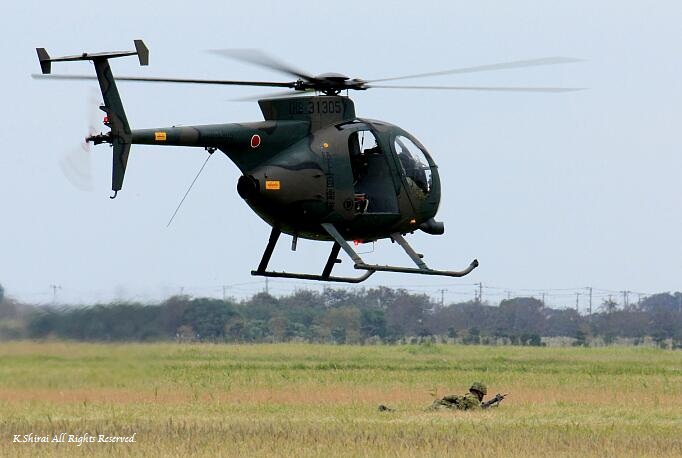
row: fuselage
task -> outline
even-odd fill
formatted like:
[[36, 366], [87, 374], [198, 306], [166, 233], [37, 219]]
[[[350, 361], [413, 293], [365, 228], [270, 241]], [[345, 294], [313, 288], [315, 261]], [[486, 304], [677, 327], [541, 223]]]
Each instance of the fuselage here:
[[256, 213], [269, 224], [288, 234], [310, 239], [329, 240], [329, 236], [321, 227], [321, 223], [332, 223], [347, 240], [370, 241], [387, 237], [394, 232], [407, 233], [420, 228], [431, 233], [442, 233], [442, 227], [433, 229], [435, 215], [440, 201], [440, 181], [436, 165], [422, 144], [407, 132], [397, 126], [380, 121], [356, 118], [352, 100], [341, 96], [317, 96], [259, 100], [265, 118], [264, 122], [138, 130], [133, 131], [133, 143], [172, 144], [220, 149], [237, 165], [243, 174], [238, 181], [238, 193]]

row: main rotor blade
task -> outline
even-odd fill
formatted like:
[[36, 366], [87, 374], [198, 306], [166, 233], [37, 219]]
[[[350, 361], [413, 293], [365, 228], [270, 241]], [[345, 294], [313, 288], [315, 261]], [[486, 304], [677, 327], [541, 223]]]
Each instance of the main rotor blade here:
[[453, 74], [458, 74], [479, 72], [497, 70], [519, 68], [536, 66], [553, 65], [567, 63], [581, 62], [581, 59], [562, 57], [549, 57], [536, 59], [515, 61], [504, 63], [467, 67], [441, 71], [423, 73], [394, 77], [370, 80], [366, 81], [369, 83], [375, 82], [392, 81], [406, 79]]
[[316, 81], [316, 78], [290, 65], [278, 60], [259, 50], [255, 49], [220, 49], [216, 50], [209, 50], [208, 52], [224, 57], [230, 58], [255, 65], [271, 69], [309, 81]]
[[368, 85], [368, 88], [406, 89], [444, 90], [480, 91], [516, 92], [531, 92], [556, 93], [578, 91], [584, 90], [586, 88], [570, 88], [548, 87], [513, 87], [483, 86], [413, 86], [391, 85]]
[[[295, 88], [296, 82], [274, 82], [252, 81], [217, 80], [199, 79], [142, 77], [127, 77], [115, 77], [116, 81], [148, 82], [177, 83], [220, 85], [256, 86], [267, 87], [278, 87]], [[37, 79], [81, 80], [96, 80], [96, 76], [86, 75], [73, 75], [31, 74], [32, 78]]]
[[300, 91], [287, 91], [256, 95], [248, 96], [237, 98], [230, 99], [230, 101], [240, 102], [257, 101], [263, 99], [272, 99], [289, 97], [293, 97], [297, 96], [306, 95], [314, 91], [311, 89], [307, 89]]

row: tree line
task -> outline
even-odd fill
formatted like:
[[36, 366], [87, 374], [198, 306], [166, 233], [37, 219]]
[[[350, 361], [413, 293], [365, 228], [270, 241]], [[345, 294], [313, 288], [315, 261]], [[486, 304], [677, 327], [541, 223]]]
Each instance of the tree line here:
[[470, 301], [442, 306], [427, 295], [383, 287], [356, 290], [326, 289], [322, 292], [303, 290], [279, 298], [262, 292], [242, 301], [183, 296], [175, 296], [157, 304], [115, 303], [86, 306], [40, 306], [21, 304], [5, 296], [0, 285], [0, 339], [37, 339], [54, 338], [93, 341], [161, 341], [168, 340], [222, 342], [279, 342], [298, 341], [342, 344], [407, 342], [436, 340], [475, 344], [484, 343], [505, 343], [521, 345], [541, 345], [544, 337], [570, 337], [576, 345], [582, 345], [597, 337], [608, 344], [618, 338], [642, 339], [646, 337], [660, 343], [665, 341], [677, 348], [682, 348], [682, 293], [663, 293], [650, 296], [625, 308], [609, 301], [603, 303], [599, 312], [590, 316], [580, 315], [573, 309], [555, 309], [547, 307], [537, 298], [519, 297], [503, 300], [497, 305]]

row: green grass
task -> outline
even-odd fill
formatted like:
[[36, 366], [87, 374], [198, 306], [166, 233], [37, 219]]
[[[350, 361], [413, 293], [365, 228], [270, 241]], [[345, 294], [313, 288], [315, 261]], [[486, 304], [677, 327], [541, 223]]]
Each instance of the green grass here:
[[[332, 346], [297, 344], [264, 345], [36, 343], [22, 342], [0, 345], [0, 456], [64, 455], [249, 456], [682, 456], [682, 352], [645, 348], [548, 348], [433, 345], [425, 346]], [[511, 392], [500, 408], [482, 412], [424, 412], [435, 394], [463, 393], [474, 379], [486, 382], [491, 392]], [[127, 435], [137, 432], [135, 444], [12, 444], [12, 435], [32, 432], [49, 436], [57, 433]], [[377, 412], [380, 402], [396, 408], [396, 413]]]

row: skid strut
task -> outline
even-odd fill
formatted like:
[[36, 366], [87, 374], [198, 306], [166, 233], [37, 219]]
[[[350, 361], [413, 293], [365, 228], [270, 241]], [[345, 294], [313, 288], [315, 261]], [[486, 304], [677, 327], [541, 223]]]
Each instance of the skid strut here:
[[[463, 277], [479, 266], [478, 260], [474, 259], [466, 269], [459, 271], [452, 271], [438, 270], [429, 268], [423, 260], [421, 255], [414, 250], [400, 233], [391, 234], [391, 239], [400, 245], [417, 267], [415, 268], [385, 265], [367, 264], [362, 259], [332, 224], [323, 222], [322, 227], [334, 239], [334, 244], [321, 275], [266, 271], [267, 267], [281, 232], [279, 229], [273, 228], [263, 256], [257, 270], [252, 271], [251, 274], [261, 276], [313, 280], [337, 282], [356, 283], [362, 282], [376, 272], [382, 271], [387, 272], [405, 273], [454, 277]], [[331, 276], [331, 272], [335, 264], [339, 262], [338, 255], [341, 249], [353, 260], [355, 269], [366, 270], [365, 274], [358, 277], [341, 277]]]
[[322, 226], [337, 243], [338, 242], [355, 263], [354, 268], [373, 272], [383, 271], [387, 272], [408, 273], [427, 275], [433, 275], [455, 277], [461, 277], [467, 275], [479, 265], [478, 260], [473, 260], [468, 267], [461, 271], [447, 271], [431, 269], [425, 264], [420, 255], [416, 253], [400, 233], [395, 233], [391, 234], [391, 238], [397, 242], [405, 251], [419, 268], [411, 268], [395, 266], [368, 264], [363, 261], [360, 257], [346, 241], [332, 224], [327, 223], [323, 223]]
[[273, 227], [265, 251], [257, 269], [251, 272], [252, 275], [257, 276], [311, 280], [352, 283], [359, 283], [370, 277], [375, 272], [369, 271], [358, 277], [343, 277], [331, 276], [331, 272], [335, 264], [339, 262], [338, 256], [341, 246], [335, 242], [333, 246], [326, 264], [321, 275], [284, 272], [266, 271], [267, 267], [281, 232], [279, 229]]

